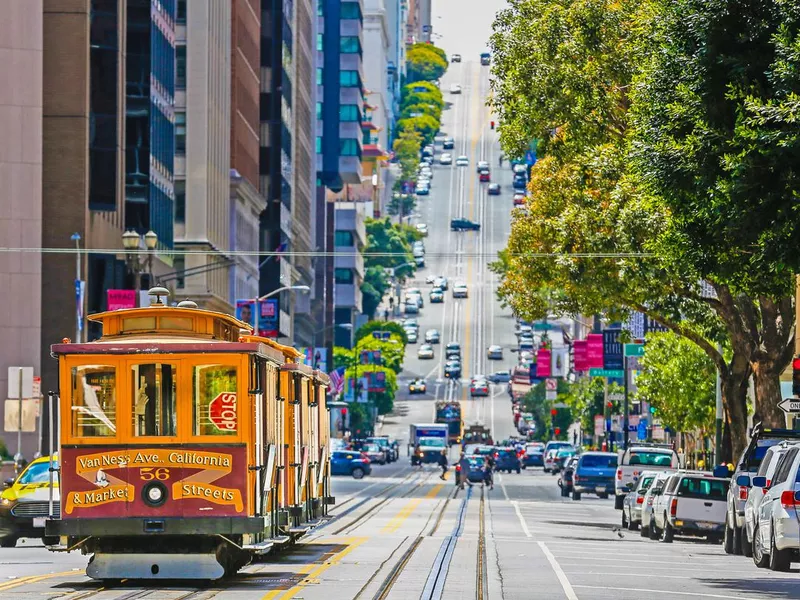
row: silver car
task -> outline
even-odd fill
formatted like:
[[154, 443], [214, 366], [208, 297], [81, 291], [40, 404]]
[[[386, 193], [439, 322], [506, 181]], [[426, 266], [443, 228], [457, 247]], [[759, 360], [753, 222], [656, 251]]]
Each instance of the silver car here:
[[642, 509], [646, 493], [657, 476], [657, 471], [645, 471], [640, 474], [635, 486], [624, 498], [622, 512], [622, 527], [634, 531], [638, 528], [642, 518]]
[[657, 496], [662, 493], [667, 480], [674, 472], [658, 472], [647, 490], [643, 498], [640, 516], [640, 533], [641, 537], [650, 537], [651, 530], [650, 523], [653, 513], [653, 504]]

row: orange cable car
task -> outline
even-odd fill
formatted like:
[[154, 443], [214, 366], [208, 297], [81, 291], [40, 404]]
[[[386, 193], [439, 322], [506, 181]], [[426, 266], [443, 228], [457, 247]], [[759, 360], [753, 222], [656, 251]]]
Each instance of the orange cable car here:
[[56, 467], [60, 488], [61, 518], [47, 520], [45, 535], [60, 542], [47, 547], [55, 551], [79, 550], [92, 555], [86, 573], [94, 579], [215, 579], [231, 574], [277, 544], [293, 541], [325, 517], [332, 502], [328, 453], [327, 376], [299, 362], [301, 354], [293, 348], [253, 335], [250, 326], [229, 315], [200, 309], [191, 301], [170, 308], [163, 302], [168, 290], [154, 287], [155, 302], [150, 307], [118, 310], [89, 316], [103, 325], [103, 336], [94, 342], [54, 344], [51, 353], [59, 359], [60, 391], [58, 421], [60, 466]]

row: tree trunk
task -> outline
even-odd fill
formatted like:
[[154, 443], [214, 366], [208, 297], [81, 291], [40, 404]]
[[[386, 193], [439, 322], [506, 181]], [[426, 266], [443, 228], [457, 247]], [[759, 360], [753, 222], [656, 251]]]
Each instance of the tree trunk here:
[[786, 427], [785, 415], [778, 405], [782, 398], [780, 386], [780, 373], [776, 371], [772, 361], [754, 361], [752, 365], [756, 395], [754, 424], [758, 418], [766, 427], [781, 428]]
[[730, 432], [732, 459], [737, 461], [745, 449], [748, 441], [747, 422], [747, 393], [749, 376], [751, 372], [749, 362], [735, 353], [727, 373], [721, 378], [723, 403], [726, 409], [726, 416]]

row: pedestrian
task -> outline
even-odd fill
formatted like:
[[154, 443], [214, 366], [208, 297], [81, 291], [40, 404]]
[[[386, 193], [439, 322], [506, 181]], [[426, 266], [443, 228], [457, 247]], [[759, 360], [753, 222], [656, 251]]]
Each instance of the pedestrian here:
[[488, 485], [490, 490], [493, 489], [493, 466], [489, 456], [486, 455], [483, 468], [483, 480], [484, 486]]
[[421, 470], [422, 466], [422, 462], [423, 454], [421, 448], [419, 444], [416, 444], [414, 451], [414, 456], [412, 459], [412, 465], [417, 465]]
[[499, 157], [499, 166], [502, 167], [503, 165], [503, 158], [504, 160], [503, 154], [500, 154]]
[[448, 470], [448, 463], [447, 450], [443, 449], [441, 452], [439, 459], [439, 465], [442, 470], [442, 474], [441, 474], [439, 479], [446, 480], [446, 474]]
[[469, 460], [466, 457], [465, 453], [462, 452], [459, 460], [457, 464], [460, 468], [459, 475], [459, 488], [464, 490], [464, 484], [465, 482], [471, 486], [472, 484], [468, 481], [468, 477], [470, 466]]

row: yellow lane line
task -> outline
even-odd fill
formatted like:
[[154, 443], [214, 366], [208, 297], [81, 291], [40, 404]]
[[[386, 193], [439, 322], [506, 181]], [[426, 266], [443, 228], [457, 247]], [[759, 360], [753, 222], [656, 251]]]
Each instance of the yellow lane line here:
[[309, 584], [318, 582], [314, 581], [323, 573], [340, 562], [346, 556], [362, 544], [369, 538], [347, 538], [350, 542], [346, 548], [325, 562], [309, 572], [307, 577], [293, 587], [287, 590], [276, 590], [268, 592], [263, 598], [263, 600], [284, 599], [289, 599], [291, 598]]
[[444, 484], [438, 484], [431, 489], [424, 497], [411, 500], [407, 504], [396, 516], [392, 518], [386, 526], [382, 528], [381, 533], [391, 533], [396, 532], [417, 507], [423, 499], [431, 499], [437, 496], [438, 494], [444, 486]]
[[35, 575], [23, 577], [6, 582], [0, 584], [0, 591], [4, 591], [16, 588], [23, 585], [36, 583], [45, 580], [63, 576], [74, 575], [85, 575], [83, 571], [67, 571], [47, 574], [43, 575]]

